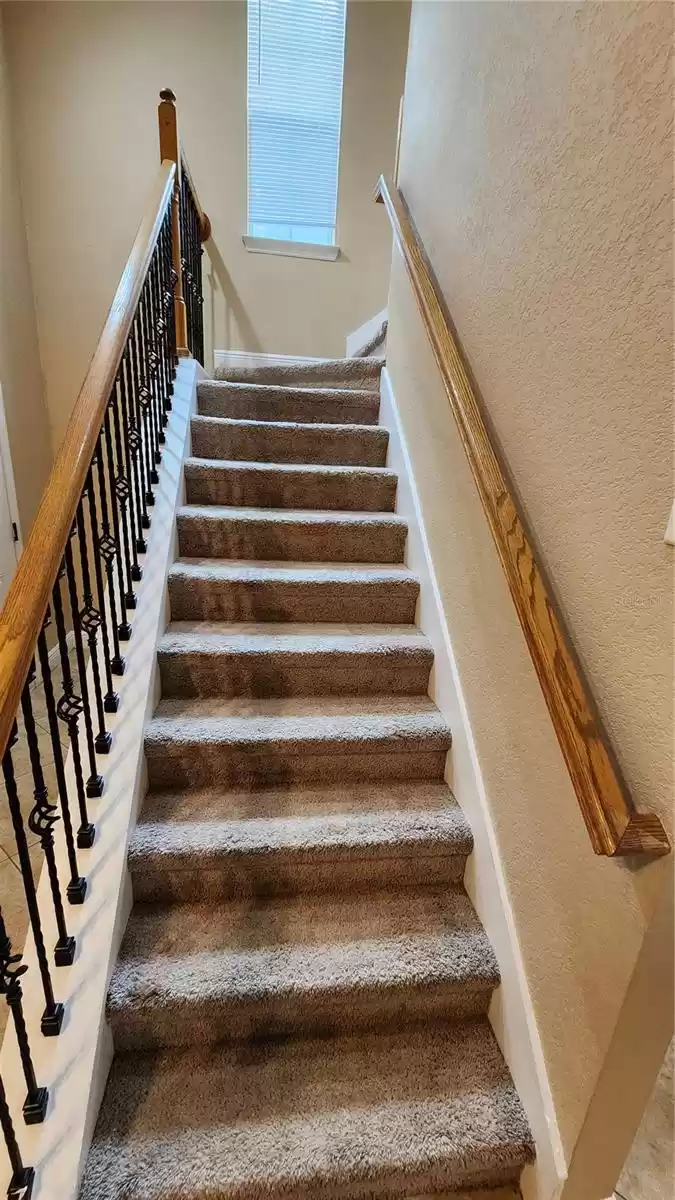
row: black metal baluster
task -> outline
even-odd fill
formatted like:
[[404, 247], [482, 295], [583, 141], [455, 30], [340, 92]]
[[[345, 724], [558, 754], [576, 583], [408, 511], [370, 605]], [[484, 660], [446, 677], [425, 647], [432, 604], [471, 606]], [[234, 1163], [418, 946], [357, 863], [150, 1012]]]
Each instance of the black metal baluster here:
[[[124, 579], [124, 566], [122, 559], [123, 538], [120, 534], [118, 507], [116, 502], [118, 483], [123, 496], [126, 482], [116, 475], [113, 456], [110, 411], [110, 404], [104, 416], [103, 432], [105, 444], [108, 481], [110, 488], [110, 505], [114, 534], [115, 553], [113, 557], [116, 566], [118, 581], [118, 591], [121, 613], [121, 619], [117, 629], [119, 641], [127, 641], [131, 636], [131, 627], [127, 615], [127, 586]], [[128, 581], [130, 577], [130, 567], [127, 547], [125, 553]], [[103, 473], [101, 473], [102, 497], [106, 484]], [[123, 533], [126, 528], [123, 524]]]
[[66, 575], [78, 671], [86, 740], [91, 774], [86, 785], [87, 797], [100, 797], [103, 793], [104, 781], [98, 770], [96, 759], [96, 753], [87, 680], [87, 669], [82, 638], [82, 631], [77, 588], [71, 544], [70, 539], [66, 545], [64, 557], [66, 569]]
[[[151, 527], [151, 519], [147, 511], [148, 506], [155, 502], [150, 489], [150, 475], [152, 467], [152, 453], [147, 441], [143, 408], [140, 402], [136, 383], [137, 373], [136, 365], [138, 353], [138, 333], [136, 320], [133, 322], [128, 343], [127, 378], [127, 393], [138, 436], [140, 476], [139, 482], [141, 511], [141, 526], [144, 531]], [[143, 548], [138, 547], [140, 553], [145, 553], [147, 549], [145, 538], [141, 535]]]
[[60, 582], [64, 571], [63, 564], [52, 591], [52, 609], [54, 616], [61, 667], [63, 692], [56, 706], [56, 715], [64, 723], [67, 728], [73, 756], [73, 762], [80, 819], [80, 826], [77, 833], [77, 844], [80, 849], [90, 848], [93, 844], [95, 836], [95, 828], [89, 819], [86, 802], [86, 793], [79, 737], [78, 720], [83, 707], [81, 698], [75, 694], [70, 666]]
[[[101, 629], [107, 692], [103, 700], [104, 711], [109, 714], [116, 713], [119, 707], [119, 697], [113, 687], [113, 659], [111, 655], [110, 642], [105, 604], [105, 589], [101, 564], [102, 551], [98, 523], [95, 492], [94, 465], [98, 464], [101, 443], [94, 456], [87, 480], [86, 489], [89, 512], [89, 519], [97, 593], [98, 609], [101, 616]], [[113, 638], [116, 639], [116, 613], [111, 609], [111, 617]]]
[[[120, 652], [120, 636], [119, 631], [123, 626], [123, 622], [118, 623], [113, 564], [118, 560], [118, 542], [112, 534], [110, 527], [107, 488], [104, 461], [104, 436], [103, 430], [99, 436], [95, 461], [101, 512], [101, 536], [95, 535], [98, 542], [98, 548], [105, 564], [111, 622], [111, 630], [113, 642], [113, 656], [110, 662], [112, 675], [123, 676], [125, 669], [125, 661]], [[115, 698], [117, 708], [119, 700], [114, 692]]]
[[142, 569], [138, 561], [139, 543], [141, 536], [141, 508], [136, 505], [137, 491], [137, 464], [135, 451], [136, 443], [136, 432], [131, 413], [131, 406], [128, 402], [125, 366], [128, 356], [128, 341], [119, 371], [117, 384], [120, 409], [120, 418], [123, 448], [124, 448], [126, 477], [130, 485], [129, 489], [127, 509], [130, 528], [131, 564], [131, 580], [138, 583], [142, 578]]
[[[135, 471], [136, 463], [132, 450], [133, 435], [130, 411], [127, 405], [126, 384], [123, 355], [116, 384], [118, 402], [115, 411], [119, 419], [121, 447], [124, 475], [129, 487], [125, 504], [124, 515], [129, 526], [129, 540], [131, 556], [131, 581], [137, 583], [143, 579], [143, 572], [138, 562], [138, 540], [141, 535], [141, 510], [136, 511]], [[129, 349], [129, 340], [127, 340], [127, 349]]]
[[142, 435], [146, 466], [146, 481], [145, 502], [148, 507], [154, 506], [155, 501], [151, 486], [158, 482], [156, 467], [156, 456], [157, 450], [154, 439], [154, 431], [148, 409], [151, 394], [142, 379], [141, 361], [144, 352], [142, 330], [137, 320], [134, 321], [130, 360], [132, 369], [132, 376], [129, 385], [136, 400], [138, 411], [139, 429]]
[[[165, 441], [164, 429], [159, 408], [159, 393], [156, 375], [156, 368], [158, 361], [154, 344], [150, 307], [150, 297], [146, 282], [146, 286], [142, 295], [139, 310], [139, 316], [143, 333], [145, 351], [144, 370], [144, 380], [149, 396], [149, 416], [153, 430], [153, 437], [157, 450], [155, 460], [157, 467], [161, 462], [161, 447]], [[158, 482], [157, 475], [154, 482]]]
[[[102, 615], [94, 604], [89, 566], [89, 555], [87, 547], [87, 533], [84, 516], [84, 492], [77, 509], [76, 519], [83, 594], [83, 606], [79, 613], [79, 624], [87, 636], [94, 688], [94, 694], [98, 727], [94, 742], [95, 752], [101, 754], [108, 754], [112, 744], [112, 735], [106, 728], [103, 698], [100, 674], [98, 632], [102, 623]], [[90, 484], [90, 475], [86, 483]]]
[[152, 299], [152, 315], [155, 344], [157, 355], [157, 368], [156, 372], [158, 397], [163, 427], [168, 423], [168, 413], [169, 409], [168, 400], [164, 348], [165, 323], [163, 308], [163, 300], [160, 283], [161, 253], [161, 240], [162, 230], [160, 234], [151, 265], [150, 272], [150, 280]]
[[160, 233], [158, 262], [157, 267], [161, 314], [164, 323], [163, 338], [164, 351], [163, 359], [165, 386], [165, 393], [167, 400], [167, 406], [170, 406], [170, 369], [168, 359], [170, 358], [169, 317], [170, 290], [168, 268], [171, 251], [170, 246], [170, 235], [165, 222]]
[[143, 437], [139, 422], [139, 410], [134, 396], [131, 363], [131, 347], [135, 337], [135, 327], [132, 326], [120, 372], [121, 381], [123, 381], [125, 400], [129, 410], [129, 430], [128, 437], [133, 466], [132, 475], [136, 510], [139, 519], [137, 528], [135, 548], [138, 554], [146, 554], [147, 545], [143, 531], [150, 527], [150, 519], [147, 513], [145, 496], [146, 484]]
[[68, 859], [71, 877], [66, 890], [67, 898], [71, 904], [81, 904], [84, 900], [87, 886], [86, 879], [79, 873], [62, 750], [59, 732], [57, 712], [46, 639], [44, 631], [49, 622], [49, 612], [37, 641], [38, 657], [40, 664], [49, 727], [66, 842]]
[[26, 1098], [23, 1105], [23, 1116], [26, 1124], [38, 1124], [44, 1120], [48, 1099], [48, 1088], [38, 1086], [32, 1059], [27, 1029], [23, 1012], [21, 978], [28, 969], [25, 964], [21, 965], [22, 954], [12, 954], [11, 942], [7, 933], [3, 917], [0, 910], [0, 993], [5, 995], [8, 1007], [11, 1011], [27, 1090]]
[[53, 826], [59, 819], [56, 806], [50, 802], [43, 771], [30, 695], [30, 685], [28, 681], [24, 686], [21, 702], [34, 786], [33, 793], [35, 802], [28, 818], [28, 827], [39, 839], [46, 860], [58, 935], [58, 939], [54, 951], [54, 961], [57, 966], [72, 965], [76, 945], [74, 937], [68, 935], [61, 893], [61, 888], [55, 856]]
[[153, 355], [152, 360], [153, 378], [155, 382], [155, 400], [158, 420], [162, 435], [162, 442], [166, 442], [164, 430], [168, 423], [168, 415], [164, 382], [162, 356], [162, 339], [163, 327], [161, 307], [161, 299], [157, 282], [157, 278], [159, 262], [159, 246], [156, 246], [148, 277], [149, 293], [149, 317]]
[[2, 763], [3, 774], [10, 810], [31, 927], [34, 939], [39, 969], [46, 1006], [41, 1019], [41, 1030], [44, 1036], [56, 1036], [60, 1032], [64, 1012], [63, 1005], [55, 1001], [36, 893], [35, 884], [11, 754], [11, 746], [17, 741], [17, 730], [15, 722], [9, 744], [5, 752]]
[[107, 410], [111, 418], [111, 428], [114, 435], [115, 457], [117, 472], [114, 483], [114, 490], [119, 509], [119, 522], [122, 533], [122, 543], [124, 554], [126, 589], [124, 602], [127, 609], [136, 609], [136, 596], [132, 586], [132, 559], [130, 543], [130, 524], [128, 518], [128, 510], [130, 487], [125, 468], [125, 459], [123, 449], [123, 432], [117, 392], [113, 388], [113, 396]]
[[34, 1171], [32, 1167], [24, 1166], [17, 1141], [8, 1105], [3, 1081], [0, 1077], [0, 1121], [11, 1167], [12, 1175], [8, 1188], [7, 1195], [8, 1200], [31, 1200], [34, 1181]]

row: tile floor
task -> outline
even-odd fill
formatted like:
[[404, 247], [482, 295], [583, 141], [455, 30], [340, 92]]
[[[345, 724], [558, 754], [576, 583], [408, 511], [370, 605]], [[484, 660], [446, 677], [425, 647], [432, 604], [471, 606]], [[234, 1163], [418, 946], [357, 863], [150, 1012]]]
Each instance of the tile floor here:
[[674, 1150], [674, 1100], [675, 1040], [671, 1043], [625, 1167], [615, 1192], [616, 1200], [671, 1200], [675, 1194]]

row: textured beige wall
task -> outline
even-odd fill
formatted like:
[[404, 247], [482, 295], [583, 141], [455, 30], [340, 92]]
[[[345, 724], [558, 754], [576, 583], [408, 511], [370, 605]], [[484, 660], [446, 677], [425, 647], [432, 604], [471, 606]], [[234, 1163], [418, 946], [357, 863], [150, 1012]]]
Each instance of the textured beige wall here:
[[343, 253], [336, 264], [246, 253], [240, 238], [246, 230], [246, 5], [240, 0], [172, 2], [12, 3], [5, 5], [8, 51], [15, 104], [27, 225], [49, 406], [56, 439], [60, 438], [95, 344], [148, 195], [158, 156], [156, 110], [159, 88], [171, 85], [178, 95], [182, 133], [202, 202], [212, 220], [215, 246], [214, 269], [219, 291], [215, 344], [221, 347], [316, 355], [342, 354], [347, 333], [384, 306], [392, 241], [370, 198], [379, 172], [391, 169], [395, 148], [398, 106], [403, 87], [409, 15], [408, 3], [355, 0], [348, 5], [342, 155], [339, 185], [338, 237]]
[[0, 374], [23, 539], [28, 535], [51, 464], [51, 445], [45, 400], [23, 214], [11, 118], [7, 69], [3, 41], [2, 16], [0, 11]]
[[[611, 738], [638, 805], [658, 812], [672, 832], [672, 553], [662, 539], [673, 495], [671, 373], [672, 136], [668, 60], [673, 25], [671, 6], [647, 3], [414, 3], [399, 180], [457, 326], [498, 442], [514, 479]], [[653, 1072], [667, 1042], [673, 997], [653, 997], [651, 1010], [633, 1005], [631, 1020], [617, 1025], [633, 973], [644, 968], [643, 942], [673, 868], [672, 859], [639, 866], [594, 857], [399, 257], [395, 254], [389, 308], [388, 358], [516, 924], [565, 1154], [572, 1159], [609, 1052], [620, 1060], [629, 1028], [636, 1045], [649, 1025], [641, 1071]], [[626, 1129], [604, 1130], [602, 1172], [586, 1185], [593, 1200], [611, 1191]], [[630, 1127], [634, 1098], [645, 1094], [642, 1080], [623, 1097]]]

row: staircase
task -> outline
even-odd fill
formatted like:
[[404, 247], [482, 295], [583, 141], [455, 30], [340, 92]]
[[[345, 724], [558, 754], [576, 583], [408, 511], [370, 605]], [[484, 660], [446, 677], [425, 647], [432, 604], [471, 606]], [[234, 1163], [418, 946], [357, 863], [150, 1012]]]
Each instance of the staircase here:
[[108, 1012], [117, 1051], [82, 1183], [81, 1200], [236, 1200], [412, 1196], [515, 1185], [533, 1152], [527, 1122], [485, 1015], [499, 976], [494, 955], [461, 884], [472, 833], [443, 780], [451, 730], [427, 694], [433, 654], [414, 622], [419, 583], [403, 564], [406, 524], [394, 514], [396, 477], [386, 466], [388, 434], [378, 426], [380, 361], [365, 359], [285, 371], [271, 367], [201, 384], [185, 476], [187, 500], [177, 517], [180, 556], [168, 578], [172, 622], [157, 649], [163, 696], [145, 737], [150, 790], [128, 850], [135, 902], [109, 992]]

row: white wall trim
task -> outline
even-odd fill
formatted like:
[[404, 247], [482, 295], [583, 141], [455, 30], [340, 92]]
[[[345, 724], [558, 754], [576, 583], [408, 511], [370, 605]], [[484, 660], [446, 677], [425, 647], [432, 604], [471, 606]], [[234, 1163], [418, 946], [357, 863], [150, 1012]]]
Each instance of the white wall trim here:
[[[89, 801], [91, 815], [98, 832], [92, 849], [78, 852], [79, 866], [90, 882], [83, 906], [65, 905], [68, 928], [78, 941], [73, 966], [51, 969], [56, 996], [67, 1008], [60, 1036], [46, 1039], [40, 1033], [40, 1016], [44, 1006], [31, 931], [25, 945], [24, 1009], [39, 1083], [49, 1088], [49, 1106], [44, 1124], [25, 1127], [21, 1115], [25, 1089], [11, 1017], [0, 1052], [0, 1067], [24, 1160], [36, 1169], [33, 1200], [75, 1200], [112, 1057], [112, 1037], [104, 1016], [107, 987], [131, 906], [131, 885], [126, 863], [128, 838], [147, 785], [142, 733], [160, 695], [155, 647], [168, 622], [167, 569], [177, 556], [175, 509], [183, 500], [183, 462], [190, 435], [190, 415], [195, 410], [196, 382], [205, 375], [194, 359], [182, 359], [177, 373], [149, 535], [131, 640], [122, 647], [128, 669], [116, 683], [121, 702], [119, 712], [110, 718], [114, 745], [104, 761], [105, 791], [102, 799]], [[47, 946], [53, 946], [57, 938], [46, 867], [38, 883], [38, 896]], [[57, 861], [61, 880], [69, 878], [61, 821], [55, 828]], [[72, 754], [65, 765], [70, 797], [75, 796]], [[0, 1170], [0, 1195], [9, 1183], [9, 1168], [4, 1155]]]
[[277, 355], [265, 353], [254, 353], [238, 350], [222, 350], [214, 349], [214, 368], [225, 367], [242, 367], [253, 368], [264, 366], [312, 365], [330, 361], [324, 358], [318, 358], [287, 355]]
[[567, 1175], [567, 1165], [514, 919], [479, 762], [449, 630], [425, 532], [424, 517], [387, 367], [382, 370], [380, 422], [390, 433], [387, 465], [398, 473], [396, 511], [408, 521], [406, 563], [420, 577], [421, 589], [416, 622], [432, 643], [435, 655], [430, 694], [450, 723], [454, 742], [448, 760], [448, 782], [473, 829], [475, 848], [466, 868], [465, 886], [495, 950], [503, 980], [491, 1003], [490, 1020], [526, 1111], [536, 1143], [537, 1161], [525, 1169], [522, 1182], [523, 1200], [557, 1200]]
[[346, 336], [346, 357], [354, 357], [362, 350], [381, 329], [384, 322], [387, 318], [387, 309], [386, 307], [355, 330]]
[[336, 261], [340, 253], [340, 247], [336, 245], [331, 245], [286, 241], [279, 239], [269, 239], [243, 235], [242, 240], [245, 247], [249, 252], [288, 257], [293, 257], [326, 261]]

